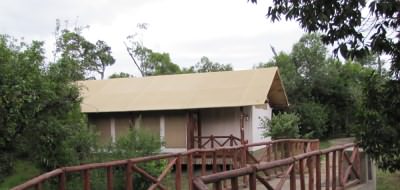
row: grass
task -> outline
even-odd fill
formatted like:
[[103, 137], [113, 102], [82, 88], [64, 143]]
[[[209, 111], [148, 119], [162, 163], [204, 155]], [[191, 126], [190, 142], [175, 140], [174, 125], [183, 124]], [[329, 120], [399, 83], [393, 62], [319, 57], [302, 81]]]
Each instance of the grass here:
[[325, 149], [330, 147], [331, 145], [330, 141], [328, 140], [330, 139], [323, 139], [325, 140], [320, 140], [320, 149]]
[[0, 190], [7, 190], [31, 178], [40, 174], [40, 170], [36, 167], [32, 163], [28, 161], [19, 160], [15, 162], [14, 172], [13, 170], [13, 172], [10, 176], [6, 177], [2, 183], [0, 183]]
[[400, 174], [399, 172], [393, 173], [382, 171], [384, 170], [377, 169], [377, 190], [395, 190], [399, 189], [400, 185]]

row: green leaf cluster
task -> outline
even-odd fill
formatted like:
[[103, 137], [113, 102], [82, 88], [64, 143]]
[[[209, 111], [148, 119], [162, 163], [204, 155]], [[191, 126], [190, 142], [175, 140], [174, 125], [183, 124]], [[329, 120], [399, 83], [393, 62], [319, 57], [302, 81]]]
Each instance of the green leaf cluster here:
[[[158, 136], [154, 136], [151, 132], [144, 129], [139, 129], [131, 128], [128, 133], [118, 138], [115, 143], [110, 143], [104, 146], [98, 146], [88, 162], [102, 162], [106, 161], [127, 159], [131, 158], [155, 155], [160, 153], [160, 149], [162, 144]], [[167, 164], [167, 160], [158, 160], [154, 161], [149, 161], [142, 163], [136, 165], [150, 174], [154, 176], [159, 176]], [[125, 184], [124, 181], [125, 167], [116, 167], [113, 172], [116, 180], [114, 183], [115, 189], [123, 189]], [[147, 189], [152, 183], [142, 176], [136, 173], [133, 178], [133, 185], [135, 189]], [[92, 174], [99, 176], [104, 176], [104, 177], [94, 178], [95, 180], [91, 182], [94, 189], [100, 189], [106, 186], [104, 178], [105, 177], [105, 170]]]
[[56, 38], [56, 48], [54, 52], [54, 57], [59, 59], [56, 61], [59, 70], [62, 70], [68, 78], [74, 81], [78, 80], [91, 79], [95, 79], [95, 74], [99, 74], [101, 79], [105, 78], [104, 77], [106, 67], [113, 65], [116, 62], [112, 55], [111, 47], [106, 44], [106, 42], [99, 40], [94, 43], [87, 40], [81, 35], [83, 27], [76, 27], [73, 31], [66, 28], [62, 29], [58, 19], [55, 32]]
[[195, 64], [195, 65], [188, 68], [183, 68], [182, 72], [185, 73], [202, 73], [209, 72], [228, 71], [232, 71], [233, 69], [232, 65], [230, 64], [221, 64], [217, 62], [212, 62], [208, 57], [204, 56], [202, 57], [201, 57], [200, 61]]
[[[315, 1], [308, 0], [274, 0], [271, 6], [268, 7], [267, 16], [273, 22], [283, 19], [288, 20], [294, 20], [298, 22], [302, 28], [309, 32], [320, 32], [322, 40], [325, 44], [335, 45], [335, 53], [339, 53], [346, 58], [361, 58], [373, 54], [385, 54], [391, 57], [392, 72], [398, 79], [400, 68], [400, 33], [398, 29], [400, 25], [399, 19], [400, 13], [400, 2], [396, 0], [371, 0], [373, 1], [359, 0]], [[258, 0], [250, 0], [254, 3]]]
[[44, 65], [44, 58], [43, 43], [35, 41], [30, 44], [24, 43], [7, 36], [2, 35], [0, 38], [0, 162], [1, 160], [0, 175], [4, 176], [12, 171], [13, 161], [17, 158], [31, 160], [43, 169], [52, 169], [63, 165], [74, 164], [78, 164], [88, 156], [89, 150], [94, 141], [94, 137], [87, 128], [85, 116], [80, 113], [80, 100], [78, 87], [63, 75], [61, 73], [55, 72], [51, 65]]
[[300, 118], [294, 113], [278, 113], [273, 116], [271, 120], [265, 117], [264, 118], [260, 118], [261, 122], [261, 126], [264, 130], [263, 136], [266, 137], [272, 137], [272, 139], [296, 138], [300, 138], [299, 130], [299, 126]]
[[[372, 63], [365, 64], [364, 66], [357, 62], [351, 61], [342, 62], [327, 56], [327, 49], [323, 44], [318, 34], [305, 34], [293, 47], [291, 53], [285, 53], [281, 52], [274, 57], [274, 59], [267, 63], [262, 63], [257, 66], [262, 67], [279, 66], [280, 73], [290, 104], [289, 112], [296, 113], [300, 118], [299, 126], [301, 136], [309, 138], [319, 138], [332, 137], [344, 135], [351, 135], [356, 132], [354, 128], [363, 121], [360, 116], [363, 110], [362, 105], [363, 103], [365, 80], [375, 71], [369, 67]], [[375, 62], [371, 59], [370, 62]]]

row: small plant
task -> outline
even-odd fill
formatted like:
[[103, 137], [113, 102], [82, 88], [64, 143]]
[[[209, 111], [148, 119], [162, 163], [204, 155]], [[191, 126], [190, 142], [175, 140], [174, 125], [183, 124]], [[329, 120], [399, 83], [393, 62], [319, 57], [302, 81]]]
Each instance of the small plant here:
[[261, 122], [261, 127], [265, 129], [264, 133], [263, 134], [264, 137], [272, 137], [273, 139], [286, 138], [298, 138], [299, 136], [299, 123], [300, 119], [296, 114], [292, 113], [279, 113], [275, 115], [273, 115], [272, 119], [270, 119], [266, 117], [260, 118]]
[[[103, 147], [99, 147], [97, 151], [93, 155], [92, 159], [88, 162], [101, 162], [114, 160], [131, 159], [129, 158], [148, 156], [158, 154], [160, 153], [162, 143], [159, 137], [155, 136], [148, 131], [141, 129], [137, 129], [131, 128], [129, 132], [125, 135], [118, 138], [116, 142]], [[167, 164], [167, 160], [156, 160], [137, 164], [137, 166], [141, 168], [147, 172], [151, 175], [156, 176], [160, 175], [163, 170]], [[124, 185], [124, 181], [125, 167], [116, 167], [113, 172], [115, 180], [114, 183], [116, 189], [123, 189]], [[134, 189], [146, 189], [150, 186], [151, 182], [139, 174], [135, 172], [133, 182]], [[93, 172], [92, 176], [96, 176], [100, 177], [92, 181], [92, 187], [96, 187], [100, 188], [105, 186], [105, 170], [100, 170], [96, 172]]]

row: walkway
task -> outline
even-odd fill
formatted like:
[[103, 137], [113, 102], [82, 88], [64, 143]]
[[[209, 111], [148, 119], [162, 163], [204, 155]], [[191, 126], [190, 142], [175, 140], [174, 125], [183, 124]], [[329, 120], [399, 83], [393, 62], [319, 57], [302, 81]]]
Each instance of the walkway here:
[[[353, 143], [355, 139], [351, 137], [349, 138], [340, 138], [328, 140], [332, 147], [333, 146], [344, 145], [344, 144]], [[375, 185], [371, 180], [370, 182], [361, 184], [348, 188], [346, 189], [353, 190], [375, 190]], [[321, 189], [325, 189], [326, 187], [326, 160], [324, 159], [322, 160], [321, 161]], [[272, 187], [276, 187], [281, 179], [280, 177], [269, 180], [269, 182]], [[289, 190], [290, 188], [289, 180], [287, 180], [284, 184], [282, 189], [285, 190]], [[257, 190], [260, 190], [267, 189], [264, 185], [259, 182], [257, 184]], [[309, 179], [308, 175], [305, 175], [305, 187], [309, 187]], [[300, 180], [298, 180], [296, 182], [296, 187], [300, 187]], [[297, 173], [296, 178], [299, 179], [300, 177], [301, 176]], [[243, 189], [247, 190], [250, 188], [245, 188]], [[332, 181], [332, 178], [330, 178], [330, 181]]]

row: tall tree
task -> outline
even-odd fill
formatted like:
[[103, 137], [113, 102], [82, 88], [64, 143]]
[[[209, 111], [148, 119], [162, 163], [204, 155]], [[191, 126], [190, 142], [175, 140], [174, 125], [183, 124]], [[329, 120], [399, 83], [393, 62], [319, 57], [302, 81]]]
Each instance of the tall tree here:
[[353, 62], [342, 63], [338, 60], [327, 57], [326, 47], [322, 43], [318, 35], [314, 34], [307, 34], [302, 37], [298, 43], [294, 44], [292, 51], [288, 54], [280, 52], [273, 60], [267, 63], [257, 65], [260, 67], [279, 66], [281, 75], [289, 99], [291, 104], [290, 110], [297, 113], [301, 117], [300, 126], [300, 134], [310, 137], [318, 138], [330, 135], [337, 135], [341, 133], [351, 133], [354, 126], [360, 123], [357, 113], [359, 113], [363, 95], [362, 91], [364, 83], [361, 82], [365, 77], [372, 73], [372, 69], [362, 67], [360, 64]]
[[94, 51], [95, 60], [95, 64], [91, 64], [91, 67], [88, 69], [91, 70], [96, 71], [99, 75], [100, 73], [100, 78], [103, 80], [106, 67], [109, 66], [113, 65], [115, 62], [115, 60], [111, 54], [111, 47], [107, 45], [104, 41], [98, 40], [96, 43]]
[[[343, 57], [348, 58], [361, 58], [372, 54], [381, 55], [389, 55], [391, 66], [391, 78], [384, 80], [384, 84], [376, 83], [373, 78], [367, 80], [369, 88], [365, 89], [367, 95], [366, 100], [372, 100], [376, 94], [380, 94], [385, 91], [389, 93], [397, 91], [400, 78], [400, 30], [398, 30], [400, 23], [400, 1], [394, 0], [373, 0], [366, 2], [366, 0], [313, 1], [311, 0], [274, 0], [272, 5], [268, 9], [267, 17], [274, 21], [278, 21], [283, 17], [287, 20], [295, 20], [299, 22], [301, 27], [309, 32], [321, 32], [323, 42], [327, 44], [331, 44], [336, 47], [334, 52], [340, 52]], [[359, 128], [361, 135], [361, 142], [363, 146], [367, 151], [377, 162], [379, 166], [385, 169], [396, 170], [400, 170], [400, 150], [400, 146], [392, 147], [398, 144], [400, 136], [400, 127], [396, 124], [400, 123], [400, 117], [389, 114], [394, 117], [388, 117], [388, 112], [397, 113], [397, 108], [390, 106], [385, 106], [387, 102], [392, 102], [394, 106], [400, 98], [398, 94], [392, 93], [393, 97], [384, 96], [379, 97], [383, 101], [372, 101], [377, 104], [374, 109], [366, 104], [364, 108], [367, 113], [374, 113], [375, 122], [364, 122], [364, 128]], [[370, 128], [376, 128], [392, 132], [392, 138], [388, 138], [380, 133], [376, 133]], [[369, 10], [368, 15], [362, 15], [364, 7]], [[258, 0], [250, 0], [254, 3]], [[382, 138], [389, 140], [381, 141]], [[379, 70], [379, 75], [383, 74]]]
[[143, 41], [141, 38], [142, 33], [147, 30], [148, 24], [146, 23], [139, 23], [137, 26], [138, 30], [135, 34], [127, 36], [128, 43], [125, 42], [126, 49], [129, 55], [137, 68], [141, 72], [142, 77], [154, 75], [176, 74], [181, 72], [179, 66], [173, 63], [172, 62], [168, 53], [161, 53], [155, 52], [148, 48], [144, 46]]
[[149, 57], [149, 59], [148, 61], [151, 66], [152, 64], [154, 69], [153, 72], [149, 75], [160, 75], [173, 74], [177, 74], [181, 73], [180, 67], [172, 62], [168, 53], [162, 53], [152, 52]]
[[85, 39], [81, 34], [82, 30], [86, 27], [75, 27], [72, 32], [68, 29], [61, 29], [59, 22], [57, 22], [56, 33], [56, 44], [55, 57], [60, 54], [58, 62], [60, 69], [64, 69], [66, 73], [70, 73], [71, 80], [82, 80], [88, 78], [95, 78], [92, 74], [92, 72], [98, 73], [103, 80], [106, 67], [114, 64], [115, 60], [111, 54], [111, 47], [107, 45], [104, 41], [99, 40], [94, 44]]
[[151, 65], [150, 66], [147, 60], [148, 60], [152, 51], [144, 46], [143, 41], [141, 38], [142, 33], [146, 30], [147, 30], [148, 24], [146, 23], [138, 23], [137, 26], [138, 32], [137, 32], [132, 35], [127, 36], [127, 38], [126, 38], [128, 42], [124, 42], [127, 52], [131, 58], [137, 68], [141, 74], [142, 77], [148, 76], [151, 71], [153, 69]]
[[0, 36], [0, 163], [0, 176], [9, 172], [15, 158], [19, 154], [25, 155], [25, 159], [29, 159], [46, 169], [54, 168], [63, 165], [77, 163], [83, 160], [89, 151], [92, 142], [86, 127], [84, 115], [80, 111], [80, 106], [79, 89], [65, 77], [64, 73], [60, 72], [54, 72], [54, 68], [46, 68], [44, 61], [43, 42], [32, 42], [31, 44], [21, 43], [15, 43], [10, 37]]
[[[386, 54], [391, 56], [391, 61], [393, 74], [398, 78], [400, 69], [400, 32], [398, 29], [400, 25], [400, 1], [394, 0], [374, 0], [370, 1], [362, 0], [351, 0], [327, 1], [319, 0], [315, 1], [309, 0], [274, 0], [273, 5], [268, 8], [267, 17], [274, 21], [279, 21], [283, 17], [287, 20], [295, 20], [299, 22], [301, 27], [309, 32], [321, 32], [323, 43], [336, 45], [337, 49], [335, 51], [339, 51], [345, 58], [362, 57], [369, 54]], [[368, 15], [362, 15], [364, 7], [369, 10]], [[250, 0], [254, 3], [258, 0]]]

